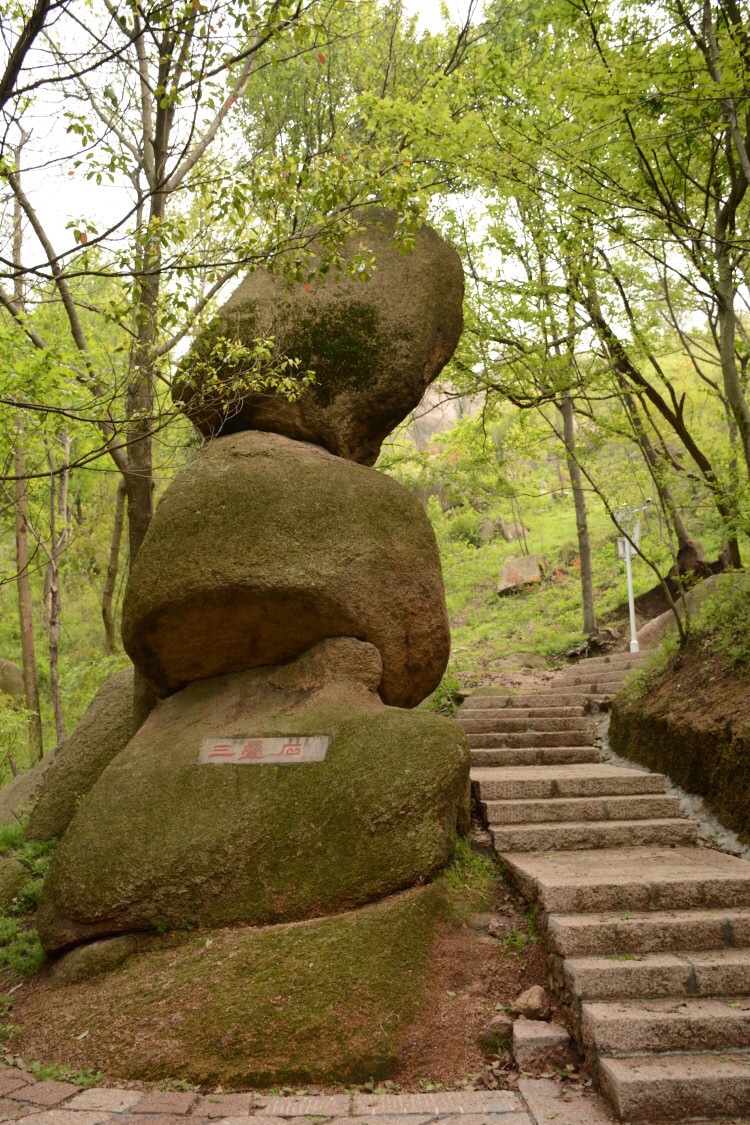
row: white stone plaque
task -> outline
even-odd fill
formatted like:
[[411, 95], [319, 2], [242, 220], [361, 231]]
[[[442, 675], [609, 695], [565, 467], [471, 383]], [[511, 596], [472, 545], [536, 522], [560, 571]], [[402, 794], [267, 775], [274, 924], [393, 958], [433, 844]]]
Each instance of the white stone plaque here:
[[311, 736], [290, 735], [272, 737], [252, 736], [237, 738], [208, 738], [203, 740], [198, 757], [198, 764], [240, 764], [244, 765], [261, 764], [289, 765], [299, 763], [319, 762], [325, 759], [330, 739], [329, 735], [315, 735]]

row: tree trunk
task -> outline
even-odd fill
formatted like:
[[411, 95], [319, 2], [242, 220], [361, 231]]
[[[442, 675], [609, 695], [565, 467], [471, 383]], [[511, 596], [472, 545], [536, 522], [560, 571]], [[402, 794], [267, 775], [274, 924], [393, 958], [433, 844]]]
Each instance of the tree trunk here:
[[47, 597], [47, 621], [49, 645], [50, 684], [58, 746], [65, 739], [66, 733], [59, 675], [59, 643], [61, 619], [61, 599], [59, 561], [67, 546], [68, 534], [68, 500], [70, 437], [64, 430], [59, 436], [63, 451], [62, 472], [56, 473], [54, 460], [48, 448], [47, 454], [50, 473], [50, 544], [45, 586]]
[[29, 715], [29, 742], [33, 760], [40, 760], [44, 754], [40, 710], [38, 681], [33, 630], [33, 617], [29, 573], [28, 538], [28, 503], [23, 444], [23, 424], [18, 418], [15, 452], [15, 511], [17, 584], [24, 684], [26, 704]]
[[[159, 229], [165, 214], [166, 196], [159, 190], [165, 156], [162, 150], [157, 157], [157, 185], [151, 200], [151, 208], [143, 253], [139, 295], [134, 317], [137, 333], [132, 374], [128, 391], [128, 466], [125, 478], [129, 541], [129, 565], [132, 566], [148, 529], [153, 513], [153, 491], [152, 437], [154, 402], [154, 387], [156, 378], [154, 353], [158, 335], [157, 322], [161, 267], [161, 247]], [[134, 677], [134, 720], [137, 728], [147, 718], [158, 700], [137, 668]]]
[[730, 257], [730, 249], [725, 239], [725, 232], [720, 225], [716, 243], [716, 257], [718, 273], [717, 296], [719, 327], [720, 361], [725, 394], [736, 423], [747, 471], [750, 477], [750, 408], [745, 398], [738, 370], [735, 349], [736, 327], [736, 315], [734, 305], [734, 290], [733, 267]]
[[124, 523], [126, 492], [125, 479], [120, 479], [117, 490], [114, 516], [108, 564], [102, 595], [101, 610], [105, 633], [104, 651], [106, 656], [111, 656], [116, 652], [117, 644], [113, 607], [114, 595], [119, 567], [119, 556]]
[[698, 444], [685, 423], [682, 407], [679, 403], [674, 409], [649, 382], [631, 360], [625, 348], [603, 315], [596, 291], [589, 287], [580, 298], [601, 341], [607, 350], [612, 368], [619, 379], [632, 385], [651, 403], [672, 428], [697, 466], [711, 494], [718, 512], [727, 528], [729, 553], [733, 566], [741, 566], [736, 535], [737, 506], [726, 492], [710, 461]]
[[586, 503], [581, 472], [576, 459], [575, 416], [573, 401], [569, 391], [565, 391], [562, 397], [561, 408], [568, 469], [574, 501], [581, 570], [581, 583], [583, 607], [583, 632], [589, 636], [595, 632], [596, 628], [591, 547], [588, 529]]
[[627, 389], [623, 389], [622, 397], [635, 436], [658, 494], [663, 512], [669, 517], [678, 543], [678, 548], [690, 548], [700, 557], [700, 550], [697, 541], [690, 535], [672, 494], [663, 477], [663, 462], [653, 445], [643, 424], [636, 399]]

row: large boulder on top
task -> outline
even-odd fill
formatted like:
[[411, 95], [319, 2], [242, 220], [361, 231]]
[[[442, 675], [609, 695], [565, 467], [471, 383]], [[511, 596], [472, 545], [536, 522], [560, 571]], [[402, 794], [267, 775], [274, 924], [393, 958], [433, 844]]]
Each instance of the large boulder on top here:
[[6, 659], [0, 659], [0, 696], [4, 695], [9, 697], [14, 701], [19, 701], [23, 699], [25, 690], [22, 670], [13, 662]]
[[[204, 437], [252, 429], [274, 432], [320, 445], [342, 457], [372, 466], [384, 439], [415, 407], [454, 352], [462, 329], [463, 271], [458, 253], [427, 225], [416, 231], [413, 251], [405, 253], [393, 247], [396, 214], [373, 206], [362, 215], [360, 229], [348, 238], [340, 251], [343, 261], [374, 254], [376, 268], [369, 281], [334, 270], [310, 282], [292, 282], [258, 269], [244, 280], [185, 359], [173, 393]], [[315, 382], [293, 403], [274, 393], [247, 393], [249, 360], [234, 360], [226, 355], [231, 343], [251, 346], [257, 338], [275, 339], [274, 364], [281, 358], [299, 359], [302, 371], [314, 370]], [[318, 260], [322, 246], [315, 240], [311, 241]]]
[[98, 691], [76, 728], [58, 748], [54, 761], [43, 777], [37, 800], [29, 818], [26, 831], [29, 838], [48, 839], [61, 835], [67, 828], [81, 800], [90, 790], [107, 765], [128, 743], [135, 732], [133, 709], [133, 667], [128, 667], [109, 678]]
[[327, 636], [353, 636], [374, 644], [383, 658], [383, 675], [380, 690], [385, 703], [413, 707], [437, 687], [449, 657], [450, 636], [438, 550], [429, 520], [417, 500], [395, 480], [327, 453], [318, 447], [271, 434], [249, 432], [217, 439], [195, 457], [166, 490], [132, 568], [123, 601], [122, 634], [126, 650], [159, 695], [168, 694], [197, 679], [288, 661]]
[[[102, 935], [161, 928], [248, 922], [261, 925], [310, 918], [350, 908], [425, 880], [447, 863], [453, 849], [457, 823], [465, 815], [469, 759], [465, 737], [456, 723], [440, 715], [385, 707], [375, 690], [380, 678], [380, 659], [374, 647], [350, 638], [328, 639], [293, 664], [198, 681], [157, 706], [124, 751], [114, 758], [79, 808], [58, 849], [40, 898], [36, 924], [45, 950], [55, 952]], [[300, 736], [327, 735], [330, 739], [324, 759], [279, 765], [256, 761], [259, 739], [277, 735], [290, 742]], [[245, 763], [221, 757], [235, 738], [247, 752]], [[206, 762], [206, 742], [217, 757]]]

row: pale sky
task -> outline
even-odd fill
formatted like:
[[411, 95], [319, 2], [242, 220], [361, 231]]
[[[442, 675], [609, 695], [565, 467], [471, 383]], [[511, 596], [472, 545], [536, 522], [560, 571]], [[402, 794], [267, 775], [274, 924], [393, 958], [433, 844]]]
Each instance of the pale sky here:
[[[63, 131], [66, 123], [58, 106], [51, 108], [47, 117], [36, 121], [26, 153], [24, 179], [27, 192], [33, 196], [43, 215], [43, 220], [57, 252], [64, 251], [74, 245], [72, 232], [65, 227], [71, 219], [83, 219], [81, 226], [86, 228], [89, 219], [89, 229], [101, 229], [107, 225], [110, 215], [122, 213], [129, 197], [120, 184], [110, 184], [105, 180], [99, 187], [85, 180], [84, 170], [73, 170], [71, 162], [61, 163], [56, 160], [56, 155], [70, 149], [70, 142]], [[442, 25], [441, 0], [403, 0], [405, 14], [417, 14], [424, 30], [437, 31]], [[454, 21], [464, 21], [473, 0], [447, 0], [447, 7]], [[32, 244], [34, 238], [27, 231], [27, 237]]]
[[[418, 14], [421, 23], [426, 30], [437, 31], [442, 24], [441, 7], [441, 0], [403, 0], [404, 9], [407, 14]], [[456, 21], [465, 19], [470, 5], [470, 0], [449, 0], [447, 5], [452, 17]]]

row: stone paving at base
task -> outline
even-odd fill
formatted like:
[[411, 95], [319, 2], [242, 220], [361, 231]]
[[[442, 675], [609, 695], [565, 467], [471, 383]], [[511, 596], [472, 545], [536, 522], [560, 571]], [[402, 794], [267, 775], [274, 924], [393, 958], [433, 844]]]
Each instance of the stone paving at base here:
[[24, 1125], [233, 1125], [285, 1125], [302, 1118], [339, 1125], [346, 1121], [362, 1125], [424, 1125], [430, 1122], [459, 1122], [463, 1125], [609, 1125], [614, 1120], [602, 1101], [593, 1093], [562, 1089], [559, 1083], [546, 1079], [530, 1079], [519, 1082], [519, 1091], [449, 1091], [413, 1094], [369, 1094], [353, 1093], [313, 1096], [271, 1096], [254, 1092], [201, 1094], [175, 1091], [142, 1091], [122, 1088], [100, 1087], [83, 1090], [68, 1082], [35, 1079], [30, 1073], [0, 1066], [0, 1123], [23, 1120]]

